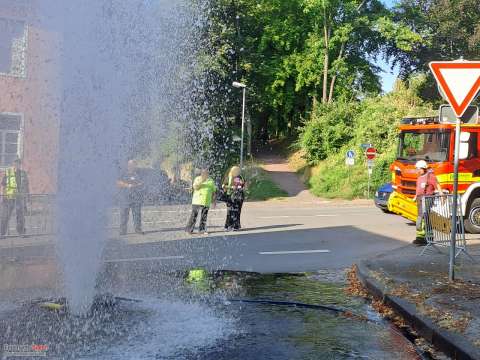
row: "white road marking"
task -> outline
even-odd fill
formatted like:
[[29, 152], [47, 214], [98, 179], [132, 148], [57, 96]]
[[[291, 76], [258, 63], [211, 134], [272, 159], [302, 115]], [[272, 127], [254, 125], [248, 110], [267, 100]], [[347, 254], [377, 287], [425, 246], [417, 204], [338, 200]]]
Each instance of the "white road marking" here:
[[153, 221], [144, 221], [141, 223], [145, 224], [149, 224], [166, 223], [174, 223], [177, 221], [173, 220], [169, 221], [170, 220], [166, 220], [158, 221], [160, 220], [157, 220]]
[[297, 254], [301, 254], [320, 253], [330, 253], [330, 250], [298, 250], [296, 251], [283, 251], [263, 252], [259, 252], [260, 255], [278, 255]]
[[287, 218], [299, 218], [318, 217], [335, 217], [340, 215], [332, 214], [318, 214], [316, 215], [283, 215], [273, 216], [257, 217], [260, 219], [268, 219]]
[[161, 257], [151, 257], [135, 258], [115, 259], [106, 260], [103, 262], [107, 263], [124, 262], [146, 261], [159, 260], [162, 260], [182, 259], [185, 257], [183, 256], [165, 256]]
[[[143, 211], [146, 213], [182, 213], [184, 214], [191, 213], [191, 209], [179, 210], [152, 210], [144, 209]], [[226, 211], [226, 209], [220, 208], [218, 208], [214, 209], [210, 208], [209, 212], [221, 212]]]

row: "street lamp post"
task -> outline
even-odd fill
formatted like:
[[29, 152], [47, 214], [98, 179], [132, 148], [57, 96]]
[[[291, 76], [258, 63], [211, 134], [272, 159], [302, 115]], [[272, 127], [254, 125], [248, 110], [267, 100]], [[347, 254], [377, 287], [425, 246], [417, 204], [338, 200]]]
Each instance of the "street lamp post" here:
[[240, 159], [240, 167], [243, 171], [243, 161], [244, 141], [245, 113], [246, 93], [246, 85], [242, 83], [238, 82], [233, 82], [232, 86], [236, 88], [240, 88], [243, 90], [242, 103], [242, 115], [241, 136], [241, 140]]

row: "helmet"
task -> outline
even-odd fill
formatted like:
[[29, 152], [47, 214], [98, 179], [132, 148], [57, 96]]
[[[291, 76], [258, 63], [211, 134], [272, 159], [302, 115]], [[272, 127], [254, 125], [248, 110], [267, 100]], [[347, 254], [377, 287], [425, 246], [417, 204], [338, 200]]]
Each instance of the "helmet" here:
[[428, 166], [425, 160], [421, 160], [417, 161], [417, 162], [415, 166], [415, 168], [420, 169], [427, 169], [428, 167]]

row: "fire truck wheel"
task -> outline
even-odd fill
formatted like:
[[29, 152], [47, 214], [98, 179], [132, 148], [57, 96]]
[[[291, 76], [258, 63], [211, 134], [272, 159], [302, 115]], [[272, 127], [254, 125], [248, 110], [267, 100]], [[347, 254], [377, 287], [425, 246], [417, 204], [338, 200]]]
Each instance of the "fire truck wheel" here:
[[465, 220], [465, 230], [470, 233], [475, 234], [476, 234], [480, 233], [480, 198], [476, 198], [471, 203], [469, 211], [468, 216]]

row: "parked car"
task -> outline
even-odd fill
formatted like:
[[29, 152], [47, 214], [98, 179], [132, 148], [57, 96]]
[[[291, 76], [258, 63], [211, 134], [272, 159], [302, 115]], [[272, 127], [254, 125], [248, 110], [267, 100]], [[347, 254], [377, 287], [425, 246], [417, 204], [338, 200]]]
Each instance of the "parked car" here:
[[393, 191], [392, 185], [391, 183], [387, 183], [383, 185], [375, 192], [374, 202], [376, 206], [386, 213], [389, 213], [388, 206], [388, 200], [390, 196], [390, 195]]

